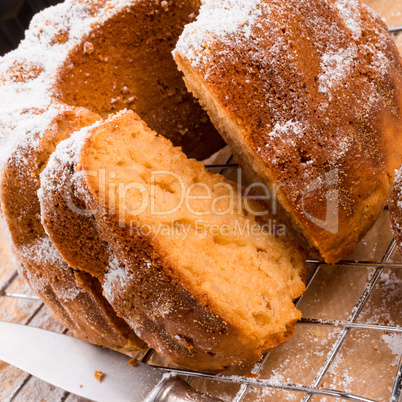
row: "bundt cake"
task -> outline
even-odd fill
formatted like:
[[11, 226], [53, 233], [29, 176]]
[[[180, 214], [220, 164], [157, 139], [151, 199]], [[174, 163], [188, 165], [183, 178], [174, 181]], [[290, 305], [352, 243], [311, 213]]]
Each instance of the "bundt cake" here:
[[37, 192], [40, 186], [39, 175], [58, 142], [67, 138], [71, 133], [95, 122], [100, 117], [84, 109], [70, 108], [59, 112], [50, 124], [49, 129], [42, 133], [33, 132], [20, 142], [11, 155], [2, 173], [1, 182], [1, 208], [21, 274], [27, 279], [32, 288], [61, 321], [68, 328], [77, 336], [90, 342], [112, 348], [130, 355], [145, 346], [132, 330], [116, 313], [103, 296], [100, 281], [83, 272], [74, 272], [62, 258], [46, 234], [40, 220], [40, 208]]
[[395, 169], [402, 164], [402, 72], [401, 59], [387, 28], [379, 16], [358, 0], [310, 0], [306, 1], [244, 0], [209, 0], [202, 7], [196, 21], [186, 26], [174, 52], [176, 62], [184, 74], [187, 86], [201, 102], [251, 181], [265, 183], [278, 202], [278, 211], [299, 240], [312, 250], [316, 250], [331, 264], [348, 255], [374, 222], [387, 201]]
[[[0, 203], [2, 216], [23, 275], [56, 316], [79, 337], [132, 355], [146, 343], [177, 364], [199, 370], [218, 371], [230, 366], [252, 364], [267, 350], [290, 338], [300, 314], [292, 302], [304, 292], [305, 255], [286, 235], [274, 236], [270, 231], [273, 218], [264, 203], [248, 196], [242, 188], [220, 176], [208, 173], [203, 165], [187, 156], [202, 159], [222, 147], [221, 133], [252, 182], [266, 183], [271, 197], [277, 197], [279, 214], [297, 239], [332, 263], [347, 255], [373, 223], [387, 200], [396, 167], [402, 166], [401, 147], [402, 68], [400, 56], [381, 19], [357, 0], [318, 0], [279, 2], [275, 0], [207, 0], [199, 12], [200, 0], [69, 0], [36, 16], [20, 48], [0, 59]], [[175, 45], [174, 57], [187, 85], [208, 112], [218, 132], [196, 100], [188, 93], [171, 53]]]
[[[57, 146], [41, 176], [40, 196], [44, 223], [49, 234], [61, 250], [66, 250], [80, 234], [79, 226], [67, 224], [73, 217], [63, 205], [66, 189], [74, 189], [73, 200], [81, 200], [76, 210], [78, 223], [94, 214], [94, 228], [108, 250], [109, 260], [104, 272], [95, 272], [82, 263], [81, 254], [93, 244], [88, 236], [90, 221], [86, 221], [82, 246], [78, 249], [75, 266], [97, 275], [101, 280], [106, 297], [118, 314], [130, 324], [139, 337], [175, 363], [200, 370], [219, 371], [229, 366], [251, 364], [259, 359], [262, 352], [283, 342], [293, 334], [295, 323], [301, 316], [291, 301], [304, 293], [305, 257], [286, 236], [278, 237], [268, 234], [269, 222], [266, 205], [256, 200], [244, 198], [238, 186], [218, 175], [208, 173], [202, 164], [188, 158], [167, 139], [154, 133], [130, 110], [85, 128]], [[52, 237], [51, 232], [63, 232], [67, 245], [63, 248], [61, 236]], [[54, 218], [53, 210], [59, 210], [60, 220]]]

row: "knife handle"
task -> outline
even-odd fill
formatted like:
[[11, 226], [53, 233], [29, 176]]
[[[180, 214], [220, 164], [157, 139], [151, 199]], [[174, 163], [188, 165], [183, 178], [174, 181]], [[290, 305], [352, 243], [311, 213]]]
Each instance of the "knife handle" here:
[[156, 402], [222, 402], [222, 400], [217, 398], [211, 397], [205, 394], [200, 393], [194, 389], [185, 381], [176, 375], [175, 377], [171, 378], [165, 383], [160, 391], [154, 400]]

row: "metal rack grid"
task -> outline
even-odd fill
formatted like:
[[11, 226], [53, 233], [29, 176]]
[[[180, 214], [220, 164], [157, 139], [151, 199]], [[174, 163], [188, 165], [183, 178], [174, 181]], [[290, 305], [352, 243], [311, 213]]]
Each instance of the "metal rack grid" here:
[[[402, 262], [393, 262], [391, 257], [396, 247], [395, 240], [392, 240], [380, 261], [360, 261], [343, 260], [335, 264], [341, 266], [373, 268], [375, 271], [365, 286], [358, 301], [347, 320], [308, 318], [302, 318], [297, 325], [311, 325], [341, 329], [341, 331], [321, 366], [312, 383], [308, 385], [302, 384], [280, 383], [258, 378], [250, 378], [246, 376], [234, 376], [216, 375], [188, 370], [152, 365], [164, 371], [173, 371], [184, 376], [189, 383], [196, 378], [242, 385], [235, 398], [234, 402], [242, 401], [250, 387], [265, 387], [288, 391], [298, 391], [305, 394], [299, 401], [308, 402], [315, 395], [334, 397], [343, 400], [370, 402], [378, 402], [372, 399], [342, 391], [320, 387], [325, 375], [330, 368], [342, 347], [351, 329], [360, 329], [396, 333], [402, 333], [402, 325], [383, 325], [357, 322], [359, 317], [381, 276], [386, 268], [402, 269]], [[9, 289], [19, 276], [15, 269], [11, 274], [0, 286], [0, 301], [3, 297], [39, 301], [38, 297], [20, 293], [10, 292]], [[390, 402], [402, 401], [402, 355], [400, 355], [391, 393]], [[306, 260], [312, 268], [306, 282], [306, 292], [307, 292], [320, 270], [329, 264], [316, 260]], [[17, 397], [24, 386], [31, 378], [31, 374], [27, 374], [15, 387], [7, 401], [12, 401]], [[239, 166], [232, 162], [231, 156], [225, 165], [206, 165], [210, 170], [220, 170], [220, 174], [225, 174], [227, 170]], [[41, 302], [22, 323], [26, 326], [30, 324], [45, 305]], [[253, 374], [258, 375], [271, 354], [267, 353], [262, 358], [254, 367]], [[155, 352], [153, 349], [148, 349], [140, 360], [145, 363], [149, 362]], [[390, 27], [390, 32], [396, 35], [402, 32], [402, 26]], [[60, 402], [66, 401], [71, 394], [65, 391], [60, 398]], [[298, 306], [306, 293], [294, 303]], [[68, 329], [64, 329], [61, 333], [67, 333]]]

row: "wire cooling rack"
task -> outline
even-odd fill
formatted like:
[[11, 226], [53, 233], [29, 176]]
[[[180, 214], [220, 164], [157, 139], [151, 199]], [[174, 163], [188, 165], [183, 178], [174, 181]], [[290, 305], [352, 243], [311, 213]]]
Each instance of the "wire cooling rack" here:
[[[279, 390], [300, 393], [300, 399], [291, 399], [304, 402], [315, 401], [339, 400], [345, 400], [371, 402], [380, 400], [373, 399], [349, 392], [322, 386], [325, 377], [334, 366], [337, 358], [353, 330], [377, 331], [383, 334], [402, 334], [402, 321], [390, 324], [363, 322], [359, 320], [365, 307], [372, 296], [374, 291], [386, 269], [398, 270], [402, 268], [402, 263], [392, 258], [395, 253], [395, 240], [391, 240], [381, 258], [373, 260], [362, 258], [355, 260], [340, 261], [335, 267], [347, 267], [352, 270], [364, 268], [371, 272], [364, 286], [361, 290], [358, 300], [347, 319], [343, 320], [332, 318], [303, 318], [298, 322], [298, 326], [313, 326], [317, 328], [329, 328], [338, 330], [336, 337], [328, 351], [323, 362], [316, 371], [313, 381], [306, 383], [291, 383], [279, 380], [265, 379], [260, 376], [270, 359], [271, 353], [265, 354], [261, 360], [246, 375], [214, 375], [182, 369], [168, 365], [159, 365], [154, 363], [156, 352], [152, 349], [147, 350], [139, 359], [143, 362], [167, 371], [173, 371], [185, 377], [187, 381], [197, 388], [197, 381], [205, 381], [203, 392], [213, 390], [217, 383], [222, 384], [231, 384], [237, 387], [235, 395], [225, 398], [235, 402], [259, 400], [280, 401], [284, 400], [286, 396], [276, 397], [250, 396], [250, 391], [257, 388]], [[12, 286], [18, 280], [19, 274], [15, 269], [6, 280], [0, 284], [0, 300], [7, 298], [22, 300], [31, 300], [37, 304], [21, 324], [30, 325], [45, 306], [36, 296], [12, 291]], [[319, 273], [329, 265], [317, 260], [307, 260], [309, 272], [306, 282], [306, 293], [296, 301], [296, 306], [300, 307], [306, 295], [317, 280]], [[398, 363], [392, 378], [392, 386], [389, 390], [389, 402], [395, 402], [400, 400], [402, 388], [402, 354], [400, 354]], [[33, 377], [27, 373], [13, 385], [13, 390], [7, 397], [7, 401], [28, 399], [22, 396], [24, 388]], [[237, 168], [230, 157], [226, 164], [207, 165], [209, 169], [225, 174], [232, 168]], [[74, 397], [67, 392], [59, 392], [58, 401], [84, 401], [84, 399]], [[402, 26], [390, 27], [391, 32], [395, 35], [402, 32]], [[65, 328], [61, 333], [68, 333]]]

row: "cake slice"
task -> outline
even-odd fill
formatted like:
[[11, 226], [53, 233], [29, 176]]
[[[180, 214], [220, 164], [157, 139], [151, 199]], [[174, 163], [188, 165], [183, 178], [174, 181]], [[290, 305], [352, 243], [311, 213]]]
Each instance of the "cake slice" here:
[[[216, 371], [232, 366], [247, 365], [257, 361], [263, 352], [283, 342], [293, 334], [295, 322], [302, 316], [291, 301], [304, 293], [305, 255], [285, 236], [277, 237], [267, 234], [271, 218], [264, 203], [257, 200], [245, 198], [238, 186], [219, 175], [208, 173], [202, 164], [185, 156], [180, 149], [173, 147], [170, 141], [152, 132], [132, 111], [120, 113], [81, 131], [59, 145], [41, 176], [43, 222], [56, 222], [46, 218], [54, 189], [54, 174], [68, 171], [74, 172], [71, 179], [76, 197], [85, 203], [87, 210], [79, 213], [88, 213], [94, 216], [97, 233], [104, 241], [109, 254], [109, 261], [104, 273], [98, 272], [106, 297], [118, 314], [124, 318], [144, 341], [177, 364], [194, 369]], [[65, 240], [70, 243], [76, 231], [65, 225]]]
[[46, 165], [49, 157], [59, 142], [67, 138], [74, 132], [85, 126], [92, 124], [101, 117], [84, 109], [59, 106], [56, 115], [49, 113], [37, 114], [41, 120], [49, 119], [49, 129], [43, 132], [33, 132], [20, 141], [5, 164], [1, 179], [1, 212], [18, 265], [19, 272], [26, 278], [34, 291], [53, 312], [66, 328], [70, 329], [76, 336], [92, 343], [105, 346], [132, 355], [145, 346], [123, 319], [119, 318], [102, 294], [102, 288], [99, 280], [83, 272], [76, 272], [65, 262], [48, 237], [41, 223], [39, 202], [37, 192], [40, 186], [39, 175]]
[[72, 146], [74, 142], [70, 141], [59, 145], [57, 153], [51, 156], [46, 168], [40, 176], [41, 187], [38, 193], [41, 209], [40, 213], [42, 225], [53, 244], [66, 262], [75, 270], [85, 272], [101, 280], [107, 270], [112, 253], [109, 246], [103, 239], [98, 232], [94, 215], [92, 211], [88, 211], [84, 200], [86, 195], [80, 192], [81, 187], [75, 171], [76, 165], [76, 147]]
[[347, 256], [376, 220], [387, 201], [395, 169], [402, 164], [402, 64], [397, 48], [381, 18], [358, 0], [267, 1], [223, 0], [205, 2], [196, 21], [186, 26], [174, 52], [175, 59], [185, 78], [186, 85], [201, 102], [251, 181], [265, 184], [277, 198], [277, 209], [296, 237], [314, 252], [318, 251], [327, 262], [334, 263]]

